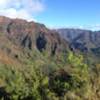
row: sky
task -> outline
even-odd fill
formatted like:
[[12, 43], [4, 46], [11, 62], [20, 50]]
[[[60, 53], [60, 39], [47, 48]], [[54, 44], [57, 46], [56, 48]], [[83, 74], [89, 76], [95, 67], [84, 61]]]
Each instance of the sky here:
[[42, 23], [44, 23], [47, 27], [52, 28], [78, 28], [87, 29], [96, 30], [100, 30], [100, 0], [0, 0], [0, 15], [6, 16], [12, 18], [20, 18], [25, 19], [29, 21], [34, 21]]

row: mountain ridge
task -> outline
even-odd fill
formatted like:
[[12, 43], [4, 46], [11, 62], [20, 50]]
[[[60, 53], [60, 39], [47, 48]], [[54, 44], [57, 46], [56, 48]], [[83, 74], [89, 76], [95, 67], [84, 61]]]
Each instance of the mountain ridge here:
[[[68, 36], [69, 41], [67, 40], [63, 34], [60, 35], [59, 33], [54, 30], [47, 29], [45, 25], [33, 22], [28, 22], [24, 20], [18, 19], [12, 19], [5, 17], [1, 17], [0, 20], [0, 99], [5, 100], [62, 100], [66, 99], [71, 100], [99, 100], [100, 98], [100, 62], [96, 62], [100, 59], [96, 57], [100, 54], [98, 48], [93, 49], [95, 56], [94, 56], [92, 52], [87, 51], [87, 47], [90, 48], [93, 46], [96, 47], [100, 44], [99, 43], [93, 44], [88, 42], [94, 42], [94, 35], [93, 34], [93, 39], [89, 39], [90, 33], [86, 31], [86, 35], [80, 33], [77, 35], [78, 31], [76, 31], [76, 34], [74, 38], [70, 36]], [[72, 34], [75, 34], [72, 30], [69, 30], [68, 35], [70, 35], [70, 31], [72, 31]], [[95, 42], [99, 42], [99, 39], [97, 39]], [[100, 38], [98, 37], [100, 36], [96, 37], [95, 38]]]
[[1, 16], [0, 19], [0, 42], [1, 42], [0, 46], [0, 50], [3, 50], [5, 53], [10, 54], [16, 57], [25, 49], [27, 49], [31, 51], [37, 50], [41, 52], [45, 51], [44, 50], [48, 52], [50, 56], [51, 55], [56, 55], [60, 53], [62, 51], [69, 48], [68, 43], [68, 42], [61, 38], [57, 32], [47, 29], [45, 25], [33, 22], [34, 21], [30, 22], [29, 22], [25, 20], [19, 19], [9, 19], [11, 18]]
[[[100, 31], [94, 31], [88, 30], [74, 29], [69, 29], [65, 28], [67, 29], [60, 29], [56, 30], [60, 35], [62, 37], [69, 42], [73, 49], [78, 49], [84, 52], [84, 51], [88, 51], [94, 53], [92, 52], [97, 53], [93, 51], [96, 51], [97, 47], [99, 50], [100, 46]], [[99, 51], [98, 54], [100, 54]]]

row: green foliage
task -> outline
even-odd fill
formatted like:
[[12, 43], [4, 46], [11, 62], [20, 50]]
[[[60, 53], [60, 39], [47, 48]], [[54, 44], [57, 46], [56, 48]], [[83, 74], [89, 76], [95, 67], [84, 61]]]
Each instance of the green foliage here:
[[[100, 96], [99, 94], [100, 90], [99, 91], [100, 85], [100, 76], [99, 69], [100, 71], [99, 65], [95, 65], [97, 66], [91, 68], [86, 64], [84, 62], [84, 58], [80, 55], [76, 55], [73, 53], [72, 52], [64, 53], [58, 56], [49, 56], [45, 51], [43, 54], [33, 51], [35, 52], [31, 52], [31, 57], [27, 59], [23, 59], [23, 63], [24, 62], [26, 63], [21, 67], [23, 68], [18, 69], [15, 67], [1, 64], [0, 66], [0, 98], [5, 100], [5, 96], [7, 99], [14, 100], [91, 100], [95, 97], [95, 98], [99, 98]], [[3, 90], [3, 94], [1, 94], [1, 93]]]
[[4, 92], [9, 94], [9, 95], [8, 99], [9, 98], [12, 100], [18, 100], [19, 98], [22, 99], [28, 96], [29, 94], [28, 93], [29, 91], [27, 85], [28, 85], [25, 81], [25, 79], [22, 74], [22, 73], [14, 69], [9, 68], [9, 66], [0, 66], [1, 67], [3, 67], [2, 70], [3, 68], [2, 72], [3, 70], [2, 74], [0, 74], [1, 77], [3, 74], [3, 80], [5, 84], [4, 86], [3, 86], [5, 90], [3, 90], [7, 92]]

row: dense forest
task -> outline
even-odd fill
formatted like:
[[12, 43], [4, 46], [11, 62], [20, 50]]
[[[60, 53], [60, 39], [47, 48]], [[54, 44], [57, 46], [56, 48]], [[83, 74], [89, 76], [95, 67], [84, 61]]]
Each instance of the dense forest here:
[[91, 66], [84, 62], [84, 59], [82, 55], [77, 55], [71, 52], [62, 53], [59, 57], [52, 57], [50, 56], [46, 53], [32, 52], [33, 57], [28, 59], [23, 58], [19, 58], [19, 59], [23, 59], [23, 62], [25, 62], [25, 65], [21, 66], [9, 66], [4, 64], [0, 64], [0, 96], [1, 100], [99, 100], [100, 98], [100, 64], [92, 65]]

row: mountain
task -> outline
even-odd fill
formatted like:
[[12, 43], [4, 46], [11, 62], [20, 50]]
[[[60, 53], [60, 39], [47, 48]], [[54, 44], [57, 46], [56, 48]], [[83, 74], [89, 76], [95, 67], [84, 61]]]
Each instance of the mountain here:
[[[68, 43], [60, 37], [58, 33], [50, 30], [45, 27], [45, 25], [34, 22], [27, 22], [26, 20], [18, 19], [12, 19], [2, 16], [0, 18], [0, 51], [1, 51], [0, 55], [1, 55], [3, 51], [4, 55], [6, 53], [8, 55], [16, 58], [16, 57], [18, 58], [20, 54], [23, 50], [23, 49], [27, 49], [31, 51], [37, 50], [41, 52], [46, 51], [51, 55], [55, 55], [56, 53], [56, 55], [60, 52], [64, 50], [66, 49], [64, 48], [68, 49]], [[2, 59], [1, 57], [0, 61], [4, 61], [3, 57]]]
[[95, 32], [83, 30], [66, 29], [62, 30], [56, 30], [58, 31], [48, 29], [44, 24], [37, 23], [32, 21], [33, 22], [29, 22], [25, 20], [19, 19], [12, 19], [2, 16], [0, 16], [0, 100], [100, 100], [100, 62], [91, 63], [93, 59], [93, 61], [97, 61], [100, 60], [96, 57], [100, 54], [100, 38], [99, 40], [100, 35], [99, 32]]
[[70, 43], [70, 45], [71, 49], [76, 50], [80, 50], [82, 52], [87, 53], [91, 53], [95, 55], [96, 57], [99, 56], [100, 56], [100, 31], [92, 31], [88, 30], [74, 29], [69, 29], [65, 28], [67, 29], [60, 29], [56, 30], [60, 35], [62, 37]]
[[[61, 56], [63, 52], [65, 52], [69, 50], [69, 43], [62, 38], [60, 36], [57, 32], [50, 30], [44, 25], [39, 23], [33, 22], [29, 22], [25, 20], [19, 19], [11, 19], [7, 17], [1, 16], [0, 17], [0, 100], [2, 99], [5, 100], [47, 100], [46, 96], [47, 94], [44, 96], [41, 92], [42, 90], [40, 89], [44, 89], [43, 91], [47, 88], [51, 91], [47, 86], [45, 89], [45, 84], [49, 85], [49, 75], [56, 71], [59, 67], [60, 69], [61, 63], [62, 61], [60, 56]], [[42, 81], [43, 83], [43, 87], [41, 87], [42, 85]], [[45, 99], [40, 99], [43, 97]]]

